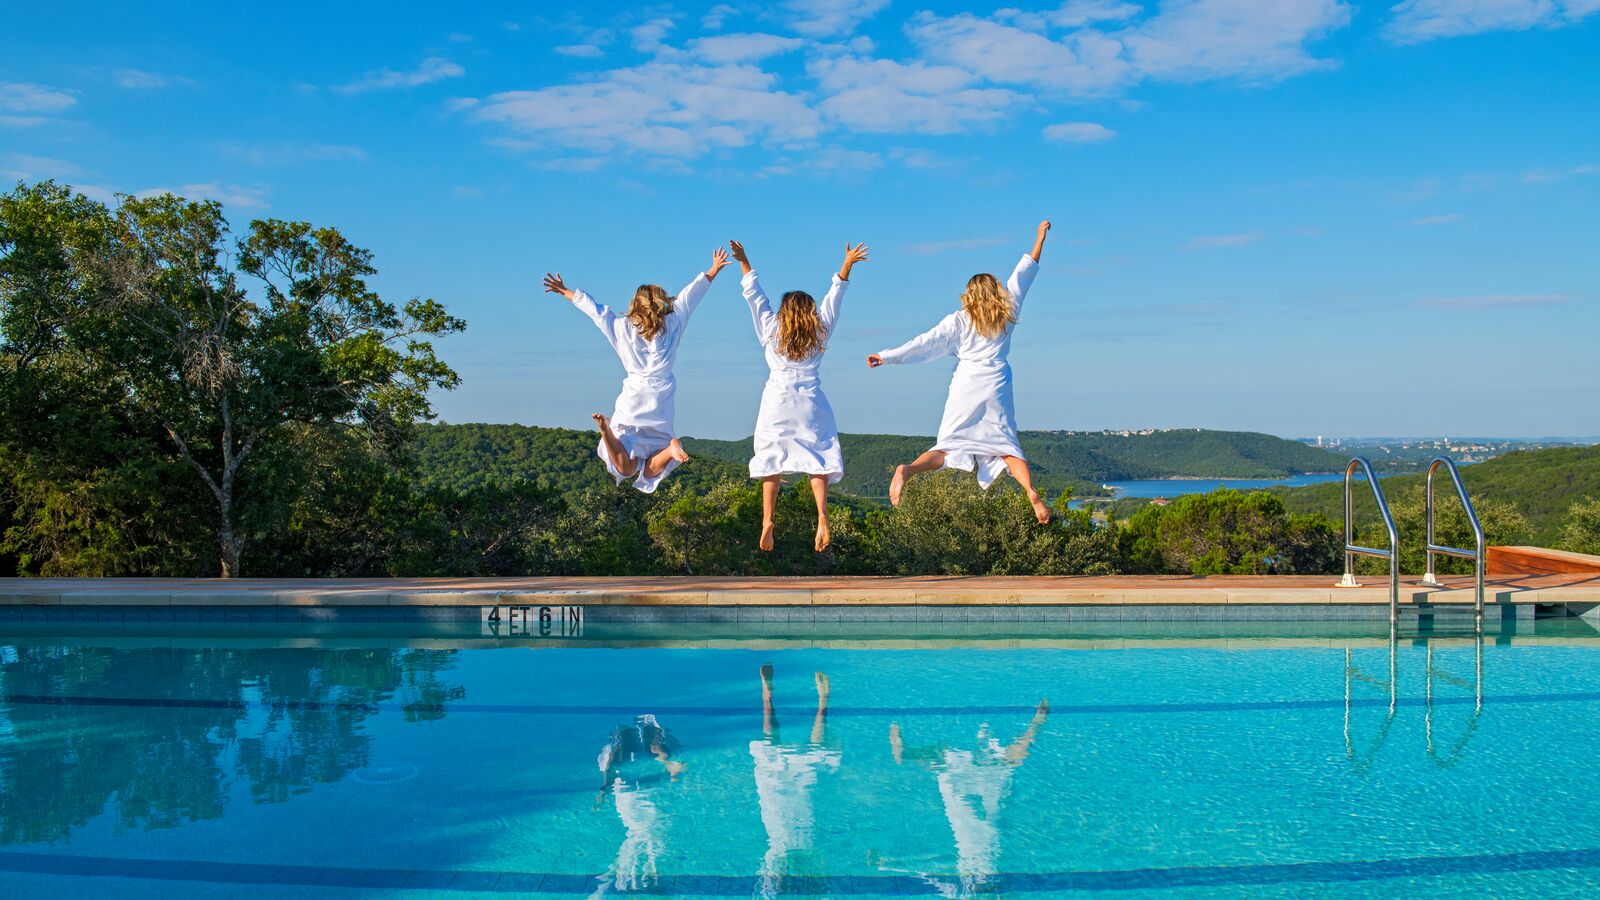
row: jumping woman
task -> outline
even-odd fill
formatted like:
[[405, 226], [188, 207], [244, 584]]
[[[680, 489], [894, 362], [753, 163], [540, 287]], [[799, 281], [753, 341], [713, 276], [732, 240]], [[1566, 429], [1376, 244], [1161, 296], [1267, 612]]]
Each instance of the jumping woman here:
[[1019, 445], [1014, 412], [1012, 373], [1008, 360], [1011, 338], [1025, 294], [1034, 279], [1050, 223], [1040, 222], [1032, 252], [1023, 256], [1003, 288], [992, 274], [973, 275], [961, 297], [962, 309], [945, 317], [934, 328], [896, 348], [868, 356], [868, 365], [873, 368], [889, 363], [917, 363], [953, 354], [957, 360], [935, 446], [909, 464], [897, 466], [890, 487], [890, 502], [898, 507], [907, 481], [916, 475], [949, 466], [975, 472], [983, 489], [1008, 470], [1023, 488], [1041, 524], [1050, 522], [1050, 510], [1033, 486], [1030, 471]]
[[845, 258], [820, 306], [803, 290], [785, 293], [775, 313], [740, 242], [730, 241], [731, 253], [741, 266], [743, 295], [750, 307], [756, 335], [765, 352], [770, 374], [764, 388], [754, 434], [754, 454], [748, 467], [752, 478], [762, 480], [763, 516], [759, 545], [764, 552], [774, 549], [774, 509], [783, 473], [797, 473], [809, 476], [818, 516], [814, 548], [820, 554], [831, 542], [826, 501], [828, 487], [843, 477], [843, 462], [834, 415], [820, 384], [819, 367], [854, 265], [869, 258], [866, 244], [846, 245]]
[[545, 291], [563, 296], [593, 320], [621, 359], [626, 375], [611, 418], [593, 413], [601, 437], [596, 453], [619, 484], [633, 476], [635, 489], [652, 494], [663, 478], [689, 458], [674, 432], [675, 382], [673, 371], [677, 350], [689, 318], [728, 259], [725, 249], [716, 248], [711, 266], [672, 298], [657, 284], [640, 285], [625, 317], [598, 303], [584, 291], [568, 289], [559, 274], [547, 274], [543, 281]]

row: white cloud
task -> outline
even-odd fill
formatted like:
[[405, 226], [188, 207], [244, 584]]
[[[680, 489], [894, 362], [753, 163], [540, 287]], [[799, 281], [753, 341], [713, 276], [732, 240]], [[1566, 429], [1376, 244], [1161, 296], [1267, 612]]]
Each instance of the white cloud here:
[[71, 92], [29, 82], [0, 82], [0, 110], [17, 113], [59, 113], [75, 105], [77, 101]]
[[710, 8], [701, 18], [701, 25], [703, 29], [710, 31], [721, 30], [727, 20], [740, 12], [736, 7], [726, 4], [717, 4]]
[[[1219, 78], [1281, 78], [1330, 65], [1310, 55], [1305, 44], [1349, 23], [1351, 8], [1340, 0], [1166, 0], [1154, 15], [1138, 20], [1128, 4], [1070, 3], [1050, 13], [1024, 14], [1011, 11], [996, 20], [963, 13], [945, 18], [926, 12], [913, 19], [908, 31], [929, 58], [965, 67], [992, 81], [1055, 88], [1081, 94], [1106, 93], [1144, 79], [1192, 81]], [[1052, 37], [1050, 27], [1067, 29]]]
[[1084, 143], [1105, 141], [1115, 137], [1116, 132], [1100, 124], [1088, 122], [1070, 122], [1051, 125], [1044, 128], [1042, 133], [1045, 138], [1052, 141], [1071, 143]]
[[261, 144], [250, 144], [231, 142], [219, 145], [223, 156], [259, 165], [283, 165], [314, 162], [363, 161], [367, 159], [367, 154], [362, 148], [352, 145], [294, 142], [284, 142]]
[[52, 120], [45, 117], [35, 116], [14, 116], [0, 115], [0, 127], [10, 127], [17, 128], [32, 127], [44, 124]]
[[812, 139], [819, 133], [820, 118], [799, 96], [778, 90], [775, 76], [749, 65], [707, 66], [658, 61], [607, 72], [590, 81], [490, 95], [472, 107], [471, 114], [479, 120], [504, 124], [532, 147], [560, 146], [593, 154], [621, 153], [660, 157], [690, 158], [712, 149], [743, 146], [756, 141], [791, 142]]
[[996, 121], [1022, 97], [1011, 90], [974, 87], [974, 77], [958, 67], [845, 57], [816, 59], [807, 68], [827, 96], [816, 107], [824, 117], [857, 132], [886, 132], [951, 133]]
[[187, 184], [174, 188], [158, 187], [137, 191], [135, 197], [146, 198], [168, 193], [190, 200], [213, 200], [236, 209], [264, 209], [268, 206], [264, 189], [248, 187], [234, 184], [209, 183]]
[[1464, 220], [1464, 215], [1460, 214], [1440, 214], [1417, 218], [1410, 223], [1417, 226], [1430, 226], [1455, 223]]
[[1537, 27], [1554, 28], [1572, 24], [1600, 11], [1600, 0], [1406, 0], [1391, 7], [1392, 18], [1385, 30], [1389, 38], [1399, 43], [1416, 43], [1439, 38], [1505, 30], [1525, 30]]
[[1191, 250], [1244, 247], [1254, 244], [1262, 240], [1265, 236], [1260, 232], [1243, 233], [1224, 235], [1195, 237], [1185, 243], [1183, 248]]
[[975, 250], [999, 245], [1006, 242], [1007, 238], [991, 237], [962, 239], [931, 242], [915, 244], [907, 247], [906, 252], [915, 255], [934, 255], [952, 251]]
[[815, 38], [833, 37], [851, 34], [859, 23], [871, 17], [889, 5], [889, 0], [787, 0], [782, 5], [795, 17], [792, 26], [797, 33]]
[[781, 157], [763, 169], [762, 174], [771, 175], [809, 174], [813, 175], [856, 174], [877, 169], [883, 165], [882, 157], [872, 152], [830, 147], [798, 155]]
[[629, 32], [633, 47], [637, 50], [643, 52], [654, 52], [662, 48], [665, 36], [676, 26], [672, 19], [658, 18], [632, 28]]
[[719, 35], [696, 39], [685, 47], [695, 60], [713, 64], [753, 62], [797, 49], [807, 43], [801, 39], [761, 33]]
[[0, 180], [11, 182], [19, 181], [30, 182], [52, 179], [62, 180], [74, 177], [81, 173], [81, 169], [74, 164], [64, 160], [21, 153], [12, 153], [0, 159]]
[[443, 57], [430, 57], [423, 60], [416, 69], [402, 72], [390, 69], [382, 69], [369, 72], [356, 81], [334, 88], [341, 93], [352, 94], [380, 90], [414, 87], [464, 75], [466, 71], [461, 66]]
[[576, 58], [598, 58], [603, 56], [604, 52], [600, 47], [593, 44], [575, 44], [554, 47], [554, 51], [559, 54]]
[[114, 81], [117, 86], [127, 89], [155, 89], [162, 88], [187, 79], [178, 79], [158, 73], [132, 68], [124, 68], [116, 71], [113, 76]]
[[1438, 298], [1430, 298], [1416, 301], [1417, 305], [1429, 308], [1456, 310], [1472, 310], [1518, 308], [1564, 304], [1572, 302], [1577, 298], [1570, 294], [1549, 293], [1545, 294], [1499, 294]]

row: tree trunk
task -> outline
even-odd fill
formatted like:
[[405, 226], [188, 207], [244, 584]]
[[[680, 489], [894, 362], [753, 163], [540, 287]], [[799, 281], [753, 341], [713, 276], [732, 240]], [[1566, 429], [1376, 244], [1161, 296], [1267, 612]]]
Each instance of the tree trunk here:
[[220, 554], [220, 563], [221, 577], [225, 579], [237, 578], [239, 574], [240, 557], [244, 540], [236, 534], [232, 521], [231, 498], [231, 484], [228, 496], [219, 498], [220, 516], [217, 535]]

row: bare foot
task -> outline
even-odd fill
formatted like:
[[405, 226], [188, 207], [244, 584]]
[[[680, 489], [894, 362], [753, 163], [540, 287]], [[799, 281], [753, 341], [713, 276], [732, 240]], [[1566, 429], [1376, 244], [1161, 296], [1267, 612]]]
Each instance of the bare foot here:
[[760, 535], [759, 548], [763, 551], [769, 552], [773, 550], [775, 546], [775, 526], [773, 522], [769, 521], [763, 523]]
[[1029, 500], [1036, 514], [1036, 518], [1040, 524], [1049, 524], [1052, 518], [1049, 508], [1043, 501], [1041, 497], [1035, 490], [1029, 493]]
[[674, 438], [669, 444], [668, 451], [672, 459], [676, 460], [679, 464], [689, 461], [690, 457], [678, 439]]
[[814, 675], [819, 701], [824, 705], [829, 697], [830, 689], [830, 680], [826, 673], [817, 670]]
[[760, 676], [764, 694], [770, 694], [772, 681], [774, 674], [774, 667], [770, 664], [763, 664], [760, 668]]
[[595, 413], [591, 416], [601, 431], [609, 433], [610, 429], [607, 417], [600, 413]]
[[825, 520], [819, 520], [816, 532], [814, 544], [814, 548], [816, 552], [820, 553], [826, 550], [830, 544], [831, 540], [831, 534], [829, 523]]
[[906, 465], [898, 465], [895, 470], [889, 489], [889, 494], [891, 505], [896, 507], [900, 504], [906, 480]]

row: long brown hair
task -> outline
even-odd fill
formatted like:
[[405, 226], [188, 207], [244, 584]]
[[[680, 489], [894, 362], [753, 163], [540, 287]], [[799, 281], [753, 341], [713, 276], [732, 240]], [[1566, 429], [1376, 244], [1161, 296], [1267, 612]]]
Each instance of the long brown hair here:
[[1017, 322], [1017, 314], [1010, 294], [992, 274], [982, 273], [972, 277], [961, 297], [962, 306], [978, 333], [989, 339], [997, 338]]
[[673, 311], [673, 299], [661, 286], [654, 284], [644, 284], [637, 289], [631, 304], [627, 317], [645, 340], [652, 340], [664, 329], [666, 317]]
[[805, 361], [824, 348], [826, 339], [813, 297], [804, 291], [790, 291], [782, 297], [777, 315], [778, 324], [776, 338], [777, 348], [780, 355], [797, 362]]

